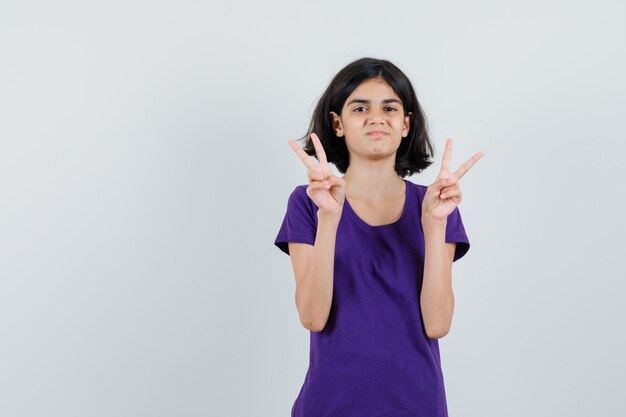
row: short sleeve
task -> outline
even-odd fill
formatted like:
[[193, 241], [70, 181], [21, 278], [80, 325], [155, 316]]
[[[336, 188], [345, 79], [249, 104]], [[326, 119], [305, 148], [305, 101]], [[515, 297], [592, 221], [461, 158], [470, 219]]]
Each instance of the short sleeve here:
[[456, 242], [456, 247], [453, 262], [464, 256], [468, 251], [470, 247], [470, 244], [466, 233], [464, 227], [459, 209], [456, 207], [450, 214], [447, 219], [446, 234], [445, 241], [449, 243]]
[[289, 255], [288, 242], [306, 243], [314, 246], [317, 229], [317, 217], [316, 212], [317, 207], [314, 202], [310, 199], [306, 193], [307, 185], [298, 185], [288, 198], [287, 209], [280, 228], [274, 243], [280, 250]]

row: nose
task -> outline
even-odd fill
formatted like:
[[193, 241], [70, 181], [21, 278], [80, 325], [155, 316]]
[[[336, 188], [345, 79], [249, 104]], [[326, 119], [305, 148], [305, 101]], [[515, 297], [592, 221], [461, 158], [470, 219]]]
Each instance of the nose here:
[[373, 109], [369, 114], [368, 123], [371, 124], [383, 124], [384, 122], [384, 113], [382, 110], [378, 109]]

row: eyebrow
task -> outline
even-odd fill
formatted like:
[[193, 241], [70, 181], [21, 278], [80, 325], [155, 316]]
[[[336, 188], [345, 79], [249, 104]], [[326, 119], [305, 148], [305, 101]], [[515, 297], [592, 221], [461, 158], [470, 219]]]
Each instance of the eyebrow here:
[[[360, 99], [354, 99], [345, 105], [350, 105], [354, 103], [367, 104], [371, 104], [370, 100]], [[383, 99], [382, 104], [394, 103], [403, 104], [400, 100], [392, 98], [388, 98], [390, 99]]]

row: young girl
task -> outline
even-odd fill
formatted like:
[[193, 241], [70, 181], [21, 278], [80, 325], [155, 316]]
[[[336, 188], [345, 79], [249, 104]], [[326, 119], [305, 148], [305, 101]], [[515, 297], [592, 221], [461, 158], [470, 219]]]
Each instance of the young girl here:
[[[302, 325], [310, 331], [310, 363], [303, 385], [291, 411], [292, 417], [442, 417], [448, 414], [437, 339], [448, 334], [453, 314], [454, 300], [451, 284], [452, 263], [465, 255], [470, 246], [457, 206], [462, 198], [458, 180], [485, 154], [480, 151], [453, 173], [450, 166], [452, 140], [447, 140], [440, 171], [434, 183], [427, 187], [402, 179], [429, 167], [433, 153], [423, 114], [410, 81], [396, 66], [385, 60], [362, 58], [348, 65], [335, 76], [316, 106], [303, 149], [291, 140], [289, 144], [307, 167], [308, 185], [297, 186], [289, 197], [286, 214], [274, 244], [290, 256], [296, 280], [296, 305]], [[334, 176], [328, 164], [333, 163], [344, 176]], [[312, 162], [309, 155], [314, 155], [319, 163]]]

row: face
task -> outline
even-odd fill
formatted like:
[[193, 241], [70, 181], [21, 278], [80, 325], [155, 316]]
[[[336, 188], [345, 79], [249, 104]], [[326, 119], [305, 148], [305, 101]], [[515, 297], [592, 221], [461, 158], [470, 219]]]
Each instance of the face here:
[[399, 97], [383, 78], [372, 78], [361, 83], [346, 100], [342, 109], [341, 116], [334, 112], [330, 112], [333, 119], [333, 127], [338, 137], [344, 137], [350, 154], [356, 154], [366, 157], [374, 157], [379, 158], [394, 155], [400, 145], [402, 139], [408, 135], [410, 123], [410, 116], [404, 116], [404, 108]]

